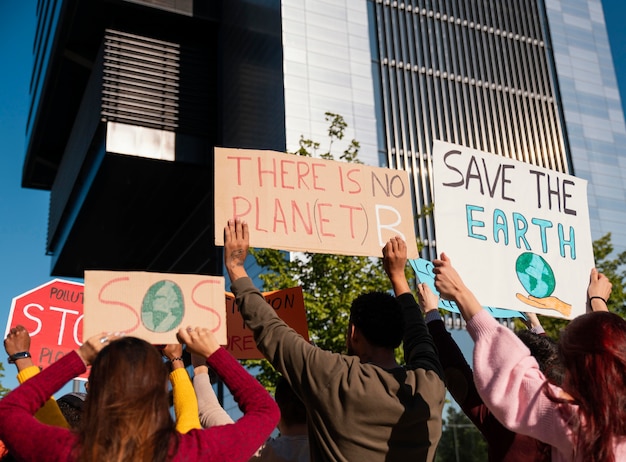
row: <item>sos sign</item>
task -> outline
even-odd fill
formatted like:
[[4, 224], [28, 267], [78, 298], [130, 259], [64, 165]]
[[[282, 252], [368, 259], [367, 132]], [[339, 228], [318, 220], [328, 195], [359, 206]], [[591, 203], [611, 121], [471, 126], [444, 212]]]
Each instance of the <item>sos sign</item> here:
[[66, 354], [76, 349], [81, 345], [82, 333], [83, 306], [84, 288], [83, 284], [56, 279], [13, 298], [10, 312], [5, 333], [5, 338], [11, 328], [21, 324], [28, 330], [31, 338], [30, 354], [35, 365], [45, 367], [51, 364]]

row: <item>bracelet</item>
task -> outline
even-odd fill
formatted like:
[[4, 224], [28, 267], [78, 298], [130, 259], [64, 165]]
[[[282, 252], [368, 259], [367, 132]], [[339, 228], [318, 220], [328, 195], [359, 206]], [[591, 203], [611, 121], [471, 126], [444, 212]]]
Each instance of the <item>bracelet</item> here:
[[31, 354], [27, 351], [21, 351], [23, 352], [18, 352], [13, 354], [8, 357], [8, 361], [10, 364], [14, 364], [17, 360], [21, 359], [30, 358]]
[[599, 299], [603, 301], [604, 303], [608, 305], [607, 300], [602, 297], [598, 296], [593, 296], [589, 297], [590, 304], [593, 299]]
[[179, 361], [184, 361], [183, 357], [177, 357], [170, 359], [170, 362]]

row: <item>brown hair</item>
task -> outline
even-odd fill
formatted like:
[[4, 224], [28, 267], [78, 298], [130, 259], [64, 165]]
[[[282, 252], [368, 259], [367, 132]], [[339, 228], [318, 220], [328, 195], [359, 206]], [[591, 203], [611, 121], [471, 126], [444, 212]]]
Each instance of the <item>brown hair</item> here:
[[174, 423], [169, 411], [167, 385], [168, 372], [160, 354], [156, 348], [145, 341], [132, 337], [125, 337], [110, 343], [100, 352], [93, 363], [89, 379], [89, 389], [79, 430], [79, 445], [76, 449], [77, 461], [92, 461], [96, 460], [162, 462], [168, 460], [168, 450], [175, 431]]

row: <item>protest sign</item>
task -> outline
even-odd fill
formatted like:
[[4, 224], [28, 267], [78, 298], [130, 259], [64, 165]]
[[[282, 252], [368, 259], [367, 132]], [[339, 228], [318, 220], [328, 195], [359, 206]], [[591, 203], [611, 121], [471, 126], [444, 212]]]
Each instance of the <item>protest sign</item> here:
[[409, 258], [418, 258], [408, 171], [371, 167], [360, 164], [340, 162], [269, 151], [215, 148], [215, 245], [224, 245], [223, 228], [228, 219], [239, 217], [247, 222], [250, 228], [250, 245], [254, 247], [333, 254], [381, 257], [381, 249], [390, 238], [399, 235], [407, 242]]
[[223, 277], [199, 275], [139, 272], [85, 271], [85, 294], [83, 338], [87, 338], [101, 332], [121, 332], [141, 338], [154, 344], [170, 344], [178, 342], [176, 334], [180, 327], [195, 326], [206, 327], [213, 331], [220, 344], [226, 345], [226, 320]]
[[12, 327], [23, 325], [30, 334], [30, 352], [34, 364], [41, 367], [46, 367], [70, 352], [79, 348], [82, 343], [83, 295], [83, 284], [55, 279], [13, 298], [5, 332], [5, 339]]
[[[418, 259], [412, 259], [408, 261], [415, 272], [418, 283], [426, 283], [434, 294], [439, 295], [434, 283], [435, 276], [433, 271], [434, 265], [430, 261], [420, 258]], [[524, 319], [526, 318], [524, 314], [517, 311], [487, 306], [483, 306], [494, 318], [508, 318], [519, 317]], [[440, 298], [438, 308], [459, 314], [461, 314], [455, 302]]]
[[587, 200], [587, 182], [580, 178], [544, 168], [460, 146], [437, 141], [433, 147], [433, 165], [435, 204], [434, 212], [437, 248], [439, 252], [445, 252], [460, 275], [482, 304], [570, 319], [586, 312], [586, 294], [590, 272], [594, 264]]
[[[292, 288], [262, 293], [266, 300], [280, 318], [302, 336], [305, 340], [309, 341], [308, 328], [303, 296], [301, 287]], [[226, 348], [236, 359], [263, 359], [264, 357], [256, 347], [252, 331], [246, 327], [240, 312], [235, 303], [234, 295], [227, 292], [226, 297], [227, 329], [228, 341]]]

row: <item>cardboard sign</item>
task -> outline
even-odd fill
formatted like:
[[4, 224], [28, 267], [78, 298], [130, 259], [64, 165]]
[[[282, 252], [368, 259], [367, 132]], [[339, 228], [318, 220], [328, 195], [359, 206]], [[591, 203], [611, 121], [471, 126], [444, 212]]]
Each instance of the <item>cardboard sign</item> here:
[[70, 352], [79, 348], [82, 344], [83, 296], [83, 284], [56, 279], [13, 298], [5, 332], [5, 339], [12, 327], [23, 325], [29, 333], [31, 341], [30, 351], [34, 365], [46, 367]]
[[[434, 294], [439, 295], [439, 293], [436, 289], [434, 283], [435, 276], [433, 272], [434, 265], [430, 261], [420, 258], [418, 259], [411, 259], [409, 262], [415, 273], [419, 283], [426, 283]], [[483, 306], [483, 308], [490, 312], [491, 315], [496, 318], [511, 318], [515, 317], [526, 318], [524, 314], [517, 311], [499, 308], [495, 307]], [[460, 314], [460, 311], [455, 302], [440, 298], [439, 301], [438, 308]]]
[[594, 264], [587, 200], [587, 182], [582, 179], [529, 164], [451, 144], [437, 141], [433, 147], [433, 164], [435, 203], [434, 213], [437, 245], [438, 252], [445, 252], [466, 284], [482, 304], [570, 319], [585, 312], [589, 276]]
[[[226, 292], [226, 302], [228, 341], [226, 348], [236, 359], [263, 359], [264, 357], [256, 347], [252, 331], [246, 327], [240, 312], [235, 303], [234, 295]], [[277, 315], [305, 339], [309, 341], [308, 327], [302, 291], [301, 287], [286, 289], [262, 293], [266, 300], [275, 310]]]
[[408, 172], [404, 171], [299, 156], [269, 151], [215, 148], [215, 245], [223, 245], [223, 228], [229, 219], [238, 217], [246, 221], [250, 228], [250, 246], [284, 250], [360, 256], [382, 256], [381, 249], [390, 238], [399, 235], [407, 242], [409, 258], [418, 258]]
[[85, 271], [85, 296], [83, 338], [88, 338], [101, 332], [114, 332], [118, 331], [141, 338], [154, 344], [170, 344], [178, 342], [176, 334], [180, 327], [193, 326], [207, 327], [213, 331], [220, 344], [226, 344], [226, 319], [224, 293], [224, 277], [184, 274], [140, 272]]

